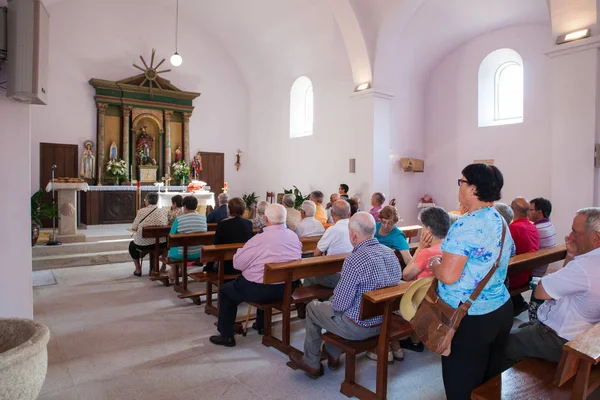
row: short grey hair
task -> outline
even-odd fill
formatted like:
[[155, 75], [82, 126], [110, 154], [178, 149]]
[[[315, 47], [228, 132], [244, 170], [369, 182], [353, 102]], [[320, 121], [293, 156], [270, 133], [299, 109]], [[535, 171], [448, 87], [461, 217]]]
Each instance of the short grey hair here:
[[384, 194], [380, 192], [376, 192], [372, 194], [375, 200], [378, 204], [383, 205], [386, 199], [385, 194]]
[[302, 204], [301, 206], [301, 210], [305, 213], [307, 217], [314, 217], [314, 216], [316, 212], [316, 205], [313, 201], [309, 200], [305, 200]]
[[286, 209], [280, 204], [269, 204], [265, 211], [265, 215], [270, 223], [276, 225], [285, 223], [287, 215]]
[[282, 199], [282, 202], [284, 206], [291, 208], [293, 208], [295, 204], [295, 196], [292, 194], [285, 194]]
[[347, 201], [343, 200], [336, 200], [332, 205], [331, 210], [331, 214], [334, 215], [339, 218], [344, 219], [349, 218], [350, 216], [350, 205]]
[[366, 237], [373, 238], [375, 234], [376, 226], [375, 220], [371, 214], [367, 212], [358, 212], [350, 218], [349, 225], [349, 230], [353, 231], [358, 235], [362, 237]]
[[151, 205], [156, 205], [158, 202], [158, 197], [159, 199], [158, 193], [152, 192], [150, 192], [146, 195], [145, 200]]
[[577, 211], [575, 215], [582, 215], [586, 216], [586, 227], [588, 234], [600, 232], [600, 207], [586, 207], [588, 208], [583, 208]]
[[447, 214], [449, 215], [450, 226], [452, 226], [460, 217], [460, 215], [452, 213]]
[[514, 217], [514, 213], [512, 209], [509, 205], [500, 202], [496, 202], [495, 204], [494, 202], [494, 207], [498, 212], [504, 218], [508, 225], [511, 223]]
[[422, 223], [425, 228], [429, 228], [433, 236], [439, 239], [444, 239], [446, 236], [450, 227], [450, 219], [448, 213], [442, 207], [432, 206], [434, 207], [423, 208], [419, 214], [418, 219]]
[[229, 200], [229, 195], [226, 193], [220, 193], [218, 196], [218, 202], [220, 205], [227, 204]]
[[257, 213], [260, 215], [264, 215], [267, 207], [270, 203], [267, 203], [269, 202], [262, 200], [264, 201], [260, 201], [257, 205]]
[[322, 203], [324, 198], [323, 192], [316, 190], [310, 193], [312, 194], [310, 195], [314, 200], [317, 203]]

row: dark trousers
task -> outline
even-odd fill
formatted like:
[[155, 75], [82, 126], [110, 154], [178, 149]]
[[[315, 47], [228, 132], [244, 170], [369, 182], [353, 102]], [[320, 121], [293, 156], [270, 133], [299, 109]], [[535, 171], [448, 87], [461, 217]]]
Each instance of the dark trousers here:
[[[219, 294], [219, 307], [218, 330], [223, 337], [233, 338], [238, 305], [243, 302], [273, 302], [281, 300], [284, 294], [284, 284], [263, 284], [251, 282], [247, 280], [242, 275], [233, 280], [222, 285]], [[264, 329], [264, 312], [261, 310], [257, 310], [256, 324], [259, 329]]]
[[[131, 241], [128, 249], [130, 256], [134, 259], [141, 259], [142, 257], [142, 252], [150, 252], [154, 250], [155, 248], [155, 244], [143, 246], [138, 245], [133, 242], [135, 241]], [[166, 248], [166, 242], [162, 242], [159, 246], [161, 250]]]
[[464, 317], [453, 339], [451, 347], [451, 355], [442, 358], [442, 367], [443, 379], [447, 400], [469, 400], [474, 389], [502, 371], [505, 345], [512, 326], [513, 316], [513, 303], [509, 300], [497, 310], [484, 315], [468, 315]]

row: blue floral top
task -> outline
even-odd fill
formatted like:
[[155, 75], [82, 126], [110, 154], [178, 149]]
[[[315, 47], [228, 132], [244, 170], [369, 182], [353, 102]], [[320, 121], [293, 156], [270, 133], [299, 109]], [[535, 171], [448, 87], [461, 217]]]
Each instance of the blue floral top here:
[[[469, 257], [459, 280], [449, 285], [439, 282], [438, 293], [442, 299], [452, 307], [457, 308], [462, 302], [466, 302], [479, 282], [484, 278], [494, 264], [500, 251], [501, 244], [503, 217], [492, 207], [488, 207], [464, 215], [452, 225], [445, 240], [442, 244], [441, 251]], [[505, 236], [505, 241], [499, 266], [484, 289], [468, 311], [468, 315], [483, 315], [496, 310], [506, 303], [510, 297], [509, 293], [504, 283], [506, 278], [509, 260], [511, 256], [515, 251], [515, 245], [507, 226]]]

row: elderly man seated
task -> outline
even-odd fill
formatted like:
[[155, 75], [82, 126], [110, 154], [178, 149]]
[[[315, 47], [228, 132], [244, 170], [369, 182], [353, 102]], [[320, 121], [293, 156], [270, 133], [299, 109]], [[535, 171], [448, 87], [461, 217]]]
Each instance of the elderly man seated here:
[[324, 200], [324, 194], [320, 191], [317, 190], [310, 193], [310, 200], [316, 204], [316, 209], [314, 218], [323, 224], [327, 224], [327, 213], [325, 209], [322, 204]]
[[292, 194], [285, 194], [282, 199], [282, 203], [286, 209], [287, 214], [286, 223], [289, 228], [293, 230], [297, 224], [302, 220], [300, 211], [295, 209], [295, 196]]
[[207, 223], [217, 223], [227, 218], [228, 218], [228, 205], [229, 195], [226, 193], [222, 193], [218, 195], [218, 201], [219, 207], [215, 209], [208, 215], [207, 219]]
[[[232, 281], [225, 283], [221, 288], [219, 294], [220, 306], [219, 310], [218, 327], [219, 335], [212, 336], [208, 339], [214, 344], [229, 347], [235, 346], [234, 329], [238, 305], [243, 302], [272, 302], [281, 300], [284, 294], [284, 284], [263, 284], [264, 266], [268, 263], [286, 262], [301, 259], [302, 246], [296, 234], [286, 228], [286, 209], [280, 204], [270, 204], [265, 212], [267, 223], [263, 233], [255, 236], [246, 243], [243, 248], [239, 249], [234, 256], [233, 265], [235, 269], [241, 271], [242, 275]], [[260, 333], [264, 328], [264, 312], [258, 309], [255, 327]]]
[[333, 223], [333, 220], [331, 216], [331, 208], [334, 202], [340, 199], [340, 197], [338, 193], [334, 193], [330, 195], [330, 199], [329, 204], [328, 202], [326, 206], [327, 216], [327, 223]]
[[[321, 364], [321, 335], [323, 329], [349, 340], [363, 340], [378, 335], [382, 321], [381, 316], [365, 320], [359, 320], [360, 305], [362, 293], [398, 284], [402, 276], [400, 265], [397, 258], [392, 250], [382, 245], [374, 238], [375, 230], [375, 221], [368, 212], [359, 212], [350, 219], [349, 226], [350, 241], [354, 247], [353, 251], [344, 261], [340, 280], [334, 291], [334, 295], [331, 301], [322, 302], [314, 301], [307, 306], [306, 335], [304, 346], [304, 354], [295, 351], [290, 354], [290, 359], [293, 364], [304, 371], [310, 378], [317, 378], [323, 374], [323, 368]], [[333, 370], [338, 369], [340, 352], [337, 348], [325, 344], [329, 368]]]
[[299, 237], [320, 236], [324, 233], [325, 230], [323, 224], [315, 219], [314, 216], [316, 210], [316, 206], [314, 202], [309, 200], [307, 200], [302, 203], [300, 212], [302, 220], [300, 223], [296, 225], [294, 230]]
[[542, 278], [535, 291], [535, 297], [545, 301], [537, 310], [538, 320], [527, 323], [509, 335], [505, 351], [505, 369], [528, 357], [540, 358], [555, 362], [560, 360], [564, 344], [600, 321], [600, 207], [582, 209], [577, 212], [572, 224], [572, 231], [565, 239], [567, 254], [563, 268]]

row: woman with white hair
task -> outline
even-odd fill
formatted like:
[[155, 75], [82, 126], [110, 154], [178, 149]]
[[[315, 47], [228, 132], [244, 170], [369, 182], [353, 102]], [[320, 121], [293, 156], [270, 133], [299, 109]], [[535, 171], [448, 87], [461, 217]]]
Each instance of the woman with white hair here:
[[316, 204], [310, 200], [305, 200], [302, 204], [300, 214], [301, 212], [302, 220], [298, 225], [297, 224], [294, 230], [299, 237], [317, 236], [321, 236], [325, 231], [323, 224], [314, 217], [316, 210]]
[[256, 229], [260, 229], [264, 228], [266, 224], [265, 211], [267, 207], [270, 204], [266, 201], [260, 201], [257, 205], [257, 213], [255, 217], [251, 220], [252, 222], [252, 227]]
[[287, 215], [286, 222], [287, 226], [291, 229], [294, 230], [295, 227], [302, 219], [300, 211], [295, 209], [295, 195], [287, 193], [283, 196], [282, 201], [283, 206], [286, 208]]

